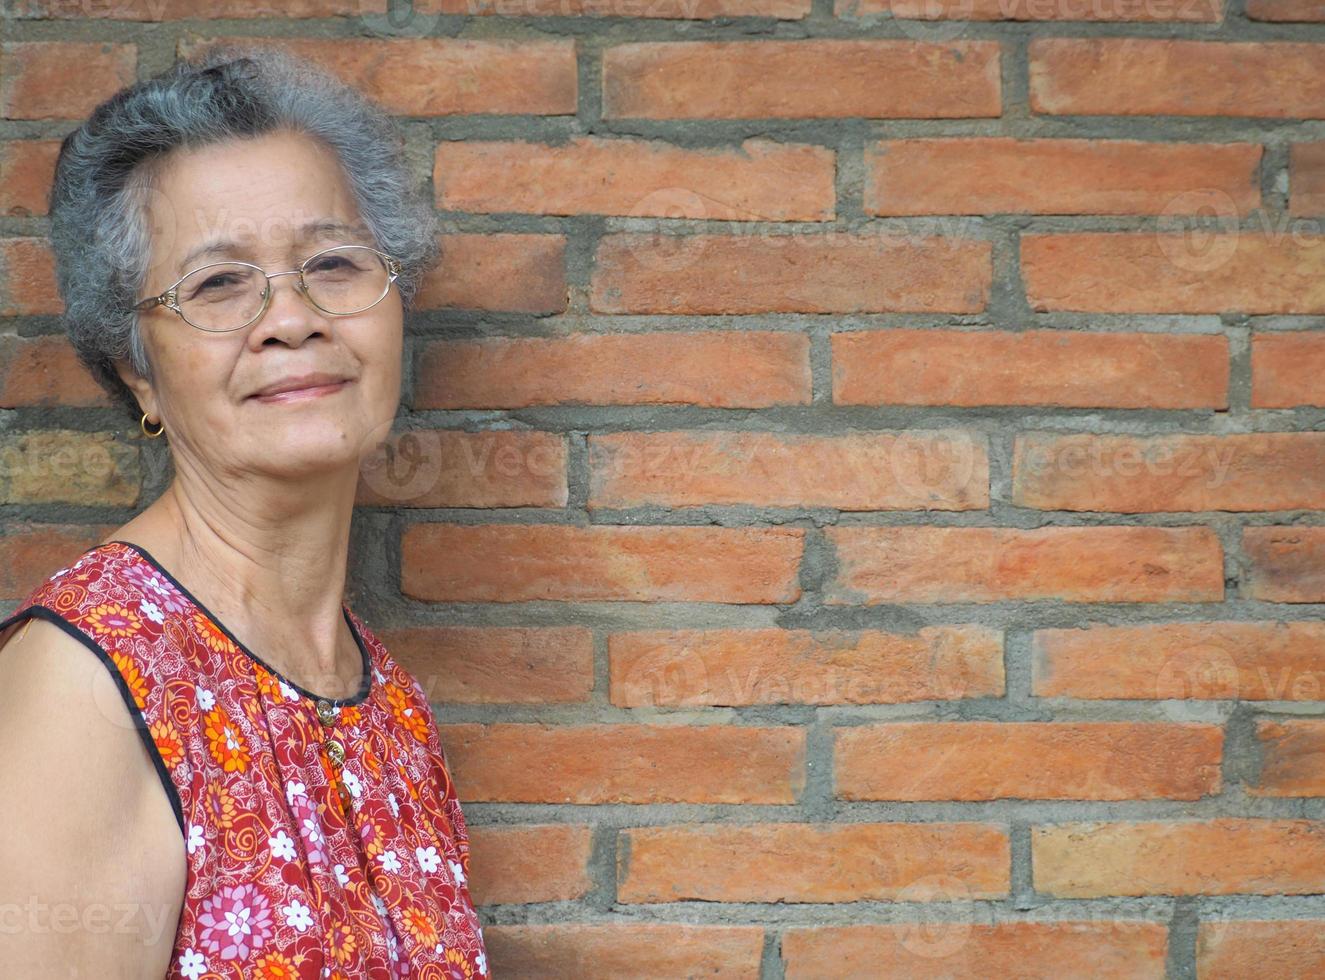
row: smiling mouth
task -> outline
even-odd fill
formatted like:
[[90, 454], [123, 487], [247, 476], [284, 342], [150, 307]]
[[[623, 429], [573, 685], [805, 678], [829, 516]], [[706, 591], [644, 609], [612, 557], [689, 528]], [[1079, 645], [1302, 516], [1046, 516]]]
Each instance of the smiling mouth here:
[[251, 396], [251, 400], [267, 403], [283, 403], [308, 400], [339, 391], [349, 384], [349, 379], [334, 383], [289, 390], [272, 394]]

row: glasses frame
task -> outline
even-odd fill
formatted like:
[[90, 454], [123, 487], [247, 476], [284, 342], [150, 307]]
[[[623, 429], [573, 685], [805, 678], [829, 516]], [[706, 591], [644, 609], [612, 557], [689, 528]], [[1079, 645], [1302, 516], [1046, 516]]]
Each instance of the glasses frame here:
[[[346, 316], [355, 315], [373, 307], [385, 297], [402, 272], [401, 263], [396, 258], [370, 246], [348, 243], [327, 247], [309, 256], [295, 269], [270, 273], [251, 263], [234, 260], [211, 263], [191, 270], [162, 292], [134, 303], [130, 309], [139, 312], [145, 312], [159, 305], [172, 310], [193, 328], [210, 333], [225, 333], [243, 329], [261, 318], [269, 307], [272, 294], [272, 278], [288, 275], [298, 275], [297, 290], [319, 311], [330, 316]], [[245, 266], [256, 270], [265, 277], [263, 301], [259, 310], [250, 320], [238, 326], [219, 330], [200, 326], [189, 319], [182, 310], [178, 301], [178, 288], [185, 279], [208, 268], [235, 265]], [[345, 248], [359, 248], [372, 252], [385, 262], [388, 272], [386, 285], [380, 297], [360, 309], [345, 314], [327, 310], [315, 302], [309, 293], [304, 276], [308, 265], [324, 254]]]

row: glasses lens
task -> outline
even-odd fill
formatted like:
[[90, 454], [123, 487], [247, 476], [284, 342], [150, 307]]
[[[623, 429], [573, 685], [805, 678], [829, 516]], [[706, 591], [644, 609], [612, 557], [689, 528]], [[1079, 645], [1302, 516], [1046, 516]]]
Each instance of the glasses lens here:
[[304, 267], [304, 278], [309, 298], [322, 309], [333, 314], [348, 314], [366, 310], [384, 297], [389, 287], [389, 272], [382, 258], [372, 249], [362, 246], [344, 246], [320, 253], [309, 260]]
[[262, 306], [266, 279], [258, 269], [239, 263], [224, 263], [206, 266], [191, 273], [178, 285], [177, 302], [185, 318], [195, 326], [203, 330], [220, 331], [236, 329], [256, 317]]

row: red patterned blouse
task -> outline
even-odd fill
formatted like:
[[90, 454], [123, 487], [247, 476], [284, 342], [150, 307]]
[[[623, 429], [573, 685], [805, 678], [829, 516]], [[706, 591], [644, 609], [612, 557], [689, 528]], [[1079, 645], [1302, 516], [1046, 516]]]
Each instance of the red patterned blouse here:
[[425, 693], [348, 606], [342, 607], [364, 661], [360, 691], [345, 699], [321, 698], [282, 677], [248, 649], [143, 548], [113, 540], [90, 549], [33, 591], [0, 628], [31, 616], [49, 620], [88, 646], [108, 668], [128, 707], [177, 816], [187, 853], [187, 883], [168, 977], [201, 980], [300, 978], [470, 980], [489, 977], [480, 923], [468, 895], [469, 849], [465, 823]]

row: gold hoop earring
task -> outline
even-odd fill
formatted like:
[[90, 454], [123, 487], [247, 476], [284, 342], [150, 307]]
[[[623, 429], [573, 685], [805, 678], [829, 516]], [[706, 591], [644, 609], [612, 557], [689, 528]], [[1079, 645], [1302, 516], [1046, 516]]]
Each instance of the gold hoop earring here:
[[144, 434], [152, 439], [160, 436], [164, 433], [164, 423], [158, 423], [160, 427], [155, 431], [149, 431], [147, 428], [147, 413], [144, 413], [141, 418], [140, 425]]

